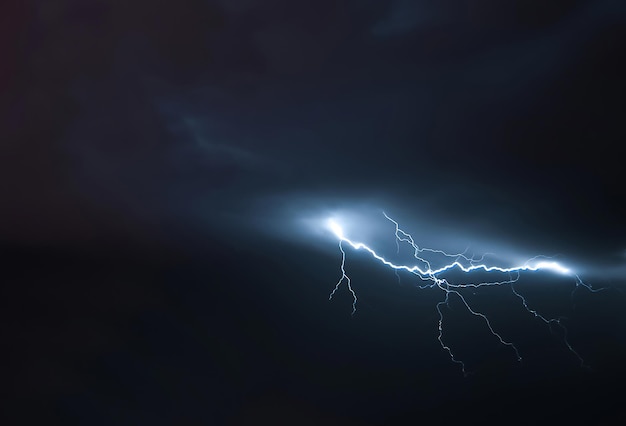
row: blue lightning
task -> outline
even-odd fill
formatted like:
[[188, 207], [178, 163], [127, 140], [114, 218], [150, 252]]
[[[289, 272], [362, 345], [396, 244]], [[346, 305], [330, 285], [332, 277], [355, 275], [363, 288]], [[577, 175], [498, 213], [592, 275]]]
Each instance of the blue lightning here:
[[[573, 271], [557, 262], [542, 256], [536, 256], [519, 265], [504, 267], [487, 264], [485, 260], [489, 253], [477, 258], [467, 256], [466, 252], [450, 254], [445, 251], [418, 246], [412, 236], [401, 229], [399, 223], [383, 212], [386, 219], [395, 226], [395, 240], [398, 254], [400, 250], [400, 243], [405, 243], [411, 246], [416, 263], [411, 265], [397, 264], [387, 259], [364, 243], [355, 241], [346, 236], [343, 228], [331, 217], [325, 224], [338, 240], [341, 254], [341, 275], [329, 296], [330, 301], [344, 282], [352, 297], [352, 316], [357, 312], [357, 296], [345, 268], [346, 260], [345, 244], [356, 250], [363, 250], [380, 263], [392, 269], [399, 278], [398, 272], [406, 272], [416, 276], [425, 283], [418, 288], [438, 288], [444, 292], [444, 299], [436, 304], [438, 315], [438, 340], [441, 346], [448, 354], [452, 362], [459, 365], [464, 375], [469, 374], [463, 361], [456, 358], [451, 347], [444, 342], [444, 321], [443, 306], [449, 307], [450, 297], [457, 297], [469, 313], [481, 319], [491, 334], [503, 345], [511, 348], [517, 360], [521, 362], [522, 358], [517, 347], [495, 330], [487, 316], [473, 308], [465, 297], [459, 290], [468, 287], [477, 288], [487, 286], [497, 286], [508, 285], [515, 296], [520, 299], [522, 305], [526, 311], [547, 325], [552, 333], [554, 325], [562, 330], [562, 341], [568, 349], [577, 359], [582, 367], [586, 366], [582, 357], [572, 346], [567, 338], [567, 330], [562, 322], [562, 318], [548, 318], [529, 306], [528, 301], [514, 286], [524, 271], [545, 271], [561, 275], [570, 276], [574, 279], [575, 285], [572, 296], [580, 286], [592, 292], [604, 291], [604, 288], [595, 289], [585, 283]], [[443, 277], [444, 273], [455, 270], [466, 274], [477, 270], [490, 274], [505, 275], [506, 279], [473, 283], [452, 283], [449, 278]], [[433, 267], [427, 256], [448, 260], [443, 266]]]

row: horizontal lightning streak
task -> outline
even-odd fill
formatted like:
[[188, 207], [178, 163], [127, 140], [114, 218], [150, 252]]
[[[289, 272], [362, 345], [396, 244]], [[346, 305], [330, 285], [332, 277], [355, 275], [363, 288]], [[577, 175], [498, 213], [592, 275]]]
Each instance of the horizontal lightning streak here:
[[[473, 264], [466, 266], [457, 260], [453, 262], [437, 269], [423, 269], [418, 266], [397, 265], [378, 254], [372, 249], [364, 243], [355, 242], [345, 237], [341, 228], [333, 219], [329, 219], [329, 227], [341, 241], [349, 244], [356, 250], [362, 249], [367, 251], [376, 259], [385, 265], [397, 270], [404, 270], [408, 272], [425, 276], [429, 276], [436, 275], [456, 267], [464, 272], [469, 272], [477, 270], [483, 270], [487, 272], [497, 271], [504, 273], [524, 271], [551, 270], [563, 274], [570, 274], [570, 270], [553, 261], [540, 261], [533, 265], [529, 264], [530, 261], [522, 265], [506, 268], [495, 266], [491, 266], [484, 264]], [[429, 251], [441, 253], [447, 256], [452, 256], [438, 250], [429, 250]], [[455, 257], [462, 255], [454, 255]]]

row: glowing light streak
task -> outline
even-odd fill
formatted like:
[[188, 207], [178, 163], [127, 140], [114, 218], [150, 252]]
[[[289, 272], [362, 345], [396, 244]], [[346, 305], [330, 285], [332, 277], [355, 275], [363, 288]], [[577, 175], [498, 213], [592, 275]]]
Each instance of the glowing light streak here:
[[[346, 257], [345, 244], [356, 250], [364, 250], [380, 263], [392, 269], [399, 278], [398, 272], [407, 272], [428, 283], [419, 288], [439, 288], [445, 293], [444, 299], [436, 304], [438, 315], [438, 340], [441, 346], [448, 354], [452, 362], [459, 364], [464, 375], [468, 374], [465, 363], [455, 357], [452, 349], [444, 341], [444, 315], [442, 309], [443, 304], [449, 307], [450, 296], [456, 296], [469, 313], [483, 320], [491, 334], [503, 345], [511, 348], [520, 363], [522, 358], [518, 349], [513, 343], [505, 339], [495, 330], [487, 316], [471, 307], [467, 299], [459, 290], [470, 287], [477, 288], [487, 286], [509, 285], [514, 295], [521, 300], [522, 305], [527, 312], [548, 325], [553, 333], [552, 325], [562, 329], [562, 339], [567, 348], [578, 360], [581, 366], [585, 366], [583, 359], [567, 340], [567, 330], [562, 322], [562, 318], [547, 318], [529, 306], [527, 299], [515, 289], [514, 285], [519, 279], [522, 272], [544, 271], [566, 276], [571, 276], [576, 284], [572, 294], [581, 286], [592, 292], [600, 291], [605, 289], [594, 289], [582, 281], [573, 271], [557, 262], [542, 256], [536, 256], [519, 265], [504, 267], [486, 263], [487, 253], [479, 258], [468, 257], [463, 253], [450, 254], [438, 249], [424, 248], [418, 246], [411, 235], [401, 229], [397, 222], [383, 212], [386, 219], [395, 225], [395, 239], [398, 254], [400, 250], [400, 243], [405, 243], [411, 246], [416, 263], [411, 265], [399, 264], [389, 260], [364, 243], [355, 241], [347, 237], [342, 226], [331, 218], [326, 221], [327, 228], [338, 238], [341, 255], [341, 276], [329, 296], [331, 300], [344, 282], [352, 297], [352, 316], [357, 312], [357, 295], [352, 286], [352, 282], [345, 269]], [[493, 274], [507, 275], [506, 279], [474, 283], [452, 283], [442, 275], [449, 271], [457, 271], [466, 274], [476, 271]], [[440, 257], [449, 261], [442, 266], [433, 267], [426, 256]]]

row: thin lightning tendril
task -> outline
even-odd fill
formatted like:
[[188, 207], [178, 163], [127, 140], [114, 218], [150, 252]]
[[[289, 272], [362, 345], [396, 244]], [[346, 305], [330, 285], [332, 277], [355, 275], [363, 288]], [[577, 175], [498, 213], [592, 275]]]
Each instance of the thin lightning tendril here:
[[328, 297], [330, 301], [334, 295], [339, 288], [342, 282], [346, 282], [347, 287], [351, 294], [353, 298], [352, 309], [352, 316], [356, 311], [357, 296], [351, 285], [351, 280], [347, 275], [345, 271], [345, 264], [346, 254], [343, 248], [342, 244], [343, 240], [339, 240], [339, 247], [342, 254], [341, 269], [342, 275], [337, 283], [335, 287]]
[[[522, 305], [526, 311], [547, 325], [553, 334], [553, 326], [559, 327], [562, 332], [561, 339], [570, 352], [576, 357], [582, 367], [586, 367], [583, 358], [572, 346], [567, 338], [567, 329], [562, 322], [563, 317], [555, 318], [546, 317], [530, 306], [526, 298], [514, 288], [514, 284], [519, 280], [521, 272], [544, 270], [575, 277], [575, 286], [571, 294], [572, 299], [579, 287], [583, 287], [592, 292], [602, 291], [604, 288], [595, 289], [582, 281], [580, 277], [567, 268], [542, 256], [533, 257], [521, 265], [510, 267], [501, 267], [484, 263], [485, 258], [492, 253], [484, 254], [478, 258], [466, 256], [467, 248], [463, 253], [450, 254], [441, 250], [419, 247], [411, 235], [401, 229], [399, 223], [383, 212], [384, 217], [395, 225], [396, 254], [400, 253], [400, 243], [406, 243], [413, 248], [413, 257], [418, 261], [417, 265], [396, 264], [386, 259], [364, 243], [354, 241], [346, 237], [341, 226], [331, 218], [326, 224], [339, 240], [339, 247], [341, 254], [341, 276], [328, 298], [331, 300], [344, 281], [352, 297], [352, 315], [356, 314], [357, 296], [345, 269], [346, 255], [344, 243], [356, 250], [364, 250], [379, 262], [393, 270], [399, 280], [399, 272], [405, 271], [416, 276], [426, 283], [418, 288], [438, 288], [444, 292], [445, 298], [436, 304], [438, 315], [438, 340], [441, 346], [448, 354], [452, 362], [458, 364], [466, 377], [469, 373], [463, 361], [456, 358], [450, 346], [445, 343], [443, 338], [444, 330], [443, 326], [444, 318], [442, 306], [449, 307], [451, 294], [459, 299], [469, 313], [482, 319], [490, 332], [502, 345], [510, 347], [515, 354], [517, 361], [523, 361], [519, 351], [513, 343], [506, 340], [494, 329], [488, 317], [473, 308], [458, 289], [508, 285], [515, 296], [521, 300]], [[478, 271], [508, 274], [508, 279], [475, 283], [452, 283], [446, 278], [439, 277], [442, 273], [454, 269], [467, 273]], [[425, 258], [424, 254], [438, 255], [449, 259], [449, 263], [434, 269], [430, 261]]]

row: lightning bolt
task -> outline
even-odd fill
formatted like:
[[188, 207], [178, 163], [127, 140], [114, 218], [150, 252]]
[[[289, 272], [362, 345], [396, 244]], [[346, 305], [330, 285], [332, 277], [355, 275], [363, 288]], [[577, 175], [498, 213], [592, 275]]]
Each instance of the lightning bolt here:
[[[581, 287], [595, 293], [605, 288], [595, 289], [585, 283], [573, 271], [557, 262], [543, 256], [536, 256], [519, 265], [507, 267], [492, 265], [485, 262], [489, 252], [478, 258], [466, 256], [466, 252], [450, 254], [445, 251], [418, 246], [412, 236], [400, 228], [399, 223], [383, 212], [386, 219], [395, 226], [395, 240], [398, 254], [400, 249], [400, 243], [405, 243], [412, 248], [415, 263], [410, 265], [397, 264], [387, 259], [364, 243], [355, 241], [346, 236], [343, 228], [333, 218], [327, 219], [326, 226], [338, 238], [341, 255], [341, 276], [329, 296], [330, 301], [344, 282], [352, 297], [352, 316], [357, 312], [357, 296], [345, 268], [346, 260], [345, 246], [351, 247], [355, 250], [363, 250], [380, 263], [394, 271], [399, 278], [398, 272], [406, 272], [416, 276], [425, 283], [418, 288], [437, 288], [443, 291], [445, 298], [436, 304], [438, 315], [438, 340], [441, 346], [448, 354], [452, 362], [458, 364], [466, 377], [469, 373], [463, 361], [456, 358], [451, 347], [444, 342], [444, 319], [443, 306], [449, 307], [451, 297], [457, 297], [469, 313], [481, 319], [491, 334], [503, 345], [511, 348], [517, 360], [521, 362], [522, 358], [517, 347], [494, 329], [487, 315], [474, 309], [463, 294], [458, 290], [469, 287], [476, 288], [488, 286], [497, 286], [508, 285], [515, 296], [520, 299], [522, 305], [527, 312], [546, 324], [552, 333], [554, 325], [562, 330], [562, 342], [577, 359], [581, 366], [586, 367], [583, 359], [567, 340], [567, 330], [561, 318], [549, 318], [541, 314], [530, 306], [527, 300], [514, 286], [524, 271], [543, 271], [573, 277], [575, 285], [571, 296]], [[448, 271], [458, 271], [465, 274], [477, 271], [501, 276], [505, 279], [473, 283], [452, 283], [450, 279], [442, 276]], [[433, 258], [444, 259], [444, 265], [435, 267], [432, 266]]]

